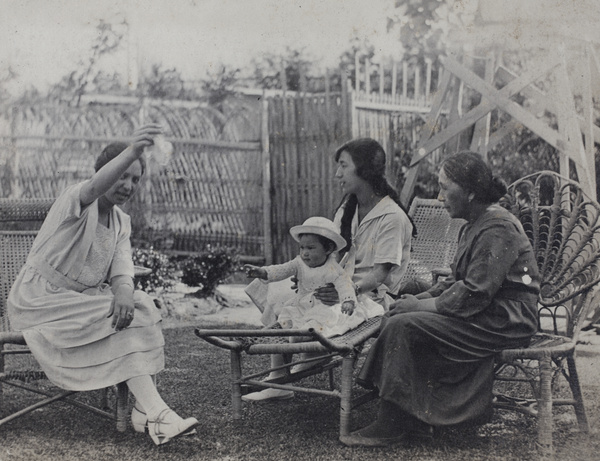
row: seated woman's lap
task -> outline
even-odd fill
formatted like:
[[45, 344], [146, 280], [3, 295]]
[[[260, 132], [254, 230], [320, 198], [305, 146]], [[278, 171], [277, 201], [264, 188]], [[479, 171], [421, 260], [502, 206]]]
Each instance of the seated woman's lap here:
[[414, 349], [415, 344], [419, 344], [423, 347], [433, 348], [440, 354], [449, 360], [469, 361], [487, 357], [496, 353], [500, 345], [504, 343], [506, 339], [504, 335], [485, 329], [461, 319], [455, 318], [432, 312], [410, 312], [382, 319], [380, 340], [385, 342], [389, 341], [396, 342], [395, 338], [402, 338], [412, 344], [411, 349], [418, 353], [418, 349]]

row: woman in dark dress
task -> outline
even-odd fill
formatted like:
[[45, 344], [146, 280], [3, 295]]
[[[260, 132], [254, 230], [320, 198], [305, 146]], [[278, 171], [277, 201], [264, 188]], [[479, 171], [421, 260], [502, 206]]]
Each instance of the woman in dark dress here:
[[493, 363], [495, 354], [502, 349], [526, 346], [537, 329], [536, 303], [539, 291], [540, 279], [533, 251], [519, 221], [508, 211], [496, 204], [506, 192], [505, 184], [494, 176], [478, 153], [462, 152], [449, 157], [443, 164], [439, 176], [439, 198], [452, 218], [462, 218], [468, 221], [461, 231], [450, 277], [417, 296], [404, 295], [391, 306], [382, 323], [380, 335], [371, 349], [359, 376], [359, 384], [379, 389], [380, 405], [377, 420], [368, 426], [341, 438], [341, 442], [349, 446], [386, 446], [423, 436], [432, 436], [434, 427], [480, 420], [490, 415], [492, 408]]

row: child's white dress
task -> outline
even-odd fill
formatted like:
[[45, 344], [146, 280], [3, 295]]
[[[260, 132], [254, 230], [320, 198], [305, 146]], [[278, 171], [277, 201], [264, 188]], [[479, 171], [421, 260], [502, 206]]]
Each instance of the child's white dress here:
[[[322, 266], [312, 268], [306, 265], [299, 256], [293, 260], [283, 264], [264, 267], [268, 275], [267, 282], [257, 279], [247, 287], [246, 291], [260, 309], [264, 308], [264, 298], [260, 295], [260, 291], [266, 291], [266, 284], [288, 279], [294, 275], [298, 280], [298, 289], [296, 294], [290, 290], [284, 298], [277, 301], [280, 306], [269, 311], [278, 312], [277, 321], [285, 328], [304, 329], [313, 328], [328, 337], [340, 335], [362, 323], [367, 319], [384, 313], [383, 307], [366, 296], [361, 296], [356, 300], [353, 282], [337, 262], [333, 253]], [[332, 306], [325, 305], [313, 296], [316, 289], [331, 282], [337, 289], [341, 302]], [[352, 315], [345, 314], [341, 310], [341, 303], [350, 300], [355, 301], [355, 309]]]

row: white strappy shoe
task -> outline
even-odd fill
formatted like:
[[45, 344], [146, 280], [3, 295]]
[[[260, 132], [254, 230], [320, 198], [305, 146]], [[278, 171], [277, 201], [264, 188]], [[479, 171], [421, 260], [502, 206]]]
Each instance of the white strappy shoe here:
[[133, 428], [135, 432], [144, 433], [147, 431], [147, 427], [148, 419], [146, 413], [140, 410], [134, 405], [131, 415], [131, 421]]
[[155, 420], [148, 420], [148, 433], [156, 445], [162, 445], [167, 443], [171, 440], [185, 434], [199, 424], [198, 420], [195, 418], [191, 418], [183, 419], [170, 409], [167, 408], [162, 411]]
[[[134, 431], [140, 433], [146, 433], [148, 429], [148, 419], [146, 413], [134, 406], [131, 415], [131, 421]], [[182, 435], [189, 436], [198, 434], [196, 430], [197, 429], [193, 428]]]

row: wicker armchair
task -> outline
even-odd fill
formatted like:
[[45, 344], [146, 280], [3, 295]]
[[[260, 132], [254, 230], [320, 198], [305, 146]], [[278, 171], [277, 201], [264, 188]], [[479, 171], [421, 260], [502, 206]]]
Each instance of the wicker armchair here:
[[[340, 399], [340, 435], [347, 435], [350, 430], [352, 409], [378, 396], [375, 392], [365, 392], [353, 397], [354, 372], [357, 360], [370, 339], [376, 337], [379, 331], [380, 317], [368, 320], [354, 329], [340, 336], [327, 338], [312, 330], [302, 330], [270, 328], [245, 330], [227, 329], [195, 329], [196, 335], [212, 344], [230, 351], [231, 356], [233, 419], [242, 419], [242, 394], [249, 390], [271, 388], [329, 396]], [[427, 283], [431, 283], [432, 271], [441, 267], [448, 268], [456, 250], [458, 232], [464, 221], [450, 219], [441, 201], [415, 198], [409, 212], [419, 233], [413, 243], [411, 262], [404, 280], [418, 278]], [[307, 360], [292, 361], [276, 369], [285, 369], [287, 376], [266, 382], [259, 380], [275, 369], [268, 368], [249, 375], [242, 375], [243, 355], [282, 354], [290, 356], [304, 352], [318, 352], [331, 358], [329, 363], [316, 365], [310, 369], [295, 373], [289, 371], [293, 365], [311, 362]], [[300, 382], [305, 378], [325, 372], [329, 372], [329, 389], [315, 388], [306, 381]], [[289, 336], [311, 337], [311, 341], [290, 343]], [[336, 382], [333, 370], [341, 366], [340, 381]]]
[[[528, 348], [504, 350], [497, 356], [496, 381], [511, 381], [511, 386], [503, 386], [510, 390], [511, 396], [496, 394], [496, 407], [516, 410], [537, 417], [539, 452], [544, 457], [552, 457], [553, 406], [573, 405], [580, 430], [587, 433], [589, 429], [575, 361], [578, 335], [592, 308], [592, 300], [597, 290], [600, 277], [600, 205], [586, 196], [577, 183], [564, 178], [553, 172], [543, 171], [523, 178], [512, 184], [502, 204], [520, 219], [534, 249], [542, 278], [541, 292], [538, 302], [539, 331]], [[560, 394], [559, 380], [566, 378], [571, 398], [554, 398], [553, 394]], [[531, 399], [513, 395], [515, 390], [523, 390], [523, 383], [531, 390]]]
[[[54, 391], [46, 386], [35, 385], [34, 381], [45, 380], [45, 375], [36, 365], [33, 360], [28, 360], [26, 365], [34, 365], [33, 369], [22, 367], [23, 355], [30, 354], [22, 334], [11, 330], [6, 310], [6, 299], [13, 283], [25, 261], [40, 225], [54, 200], [52, 199], [36, 199], [20, 200], [0, 199], [0, 410], [3, 414], [3, 386], [7, 385], [46, 397], [1, 419], [0, 426], [32, 411], [57, 401], [63, 401], [94, 412], [99, 415], [116, 420], [117, 431], [125, 431], [127, 427], [128, 405], [128, 389], [126, 383], [121, 383], [112, 389], [103, 390], [99, 406], [94, 406], [73, 397], [74, 391]], [[109, 392], [114, 393], [115, 409], [108, 411]], [[13, 357], [8, 367], [7, 357]]]

